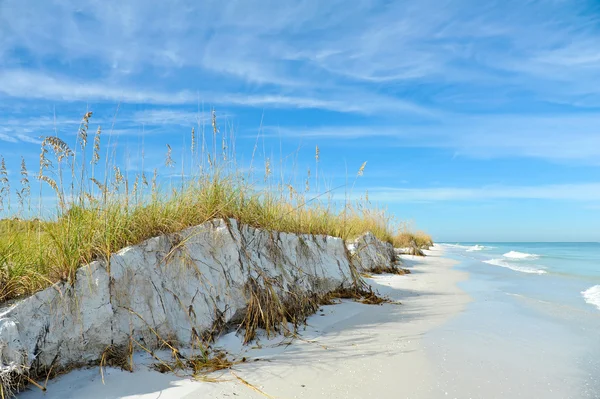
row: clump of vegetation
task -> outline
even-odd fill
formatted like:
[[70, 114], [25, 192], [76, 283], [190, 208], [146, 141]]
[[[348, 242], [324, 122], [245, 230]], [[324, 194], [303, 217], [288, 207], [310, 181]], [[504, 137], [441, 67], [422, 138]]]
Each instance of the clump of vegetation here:
[[427, 234], [423, 232], [419, 231], [414, 233], [407, 231], [402, 231], [393, 237], [392, 244], [393, 242], [394, 247], [401, 248], [409, 248], [415, 246], [420, 249], [428, 249], [433, 245], [433, 241], [431, 237]]
[[323, 304], [327, 304], [336, 299], [351, 299], [369, 305], [378, 305], [391, 302], [388, 298], [382, 297], [373, 291], [370, 286], [363, 286], [361, 287], [341, 288], [330, 293], [325, 296]]
[[397, 248], [406, 248], [409, 250], [409, 254], [417, 256], [425, 256], [423, 250], [429, 250], [433, 245], [433, 241], [430, 235], [422, 231], [412, 232], [407, 224], [402, 225], [397, 234], [393, 237], [392, 242], [393, 246]]
[[[316, 193], [310, 190], [312, 179], [308, 170], [304, 191], [293, 186], [283, 178], [278, 181], [274, 178], [270, 159], [266, 157], [262, 174], [252, 167], [249, 173], [237, 165], [232, 137], [221, 133], [217, 125], [216, 113], [212, 112], [212, 130], [199, 136], [192, 128], [188, 160], [179, 172], [175, 172], [175, 155], [167, 143], [163, 170], [178, 182], [167, 185], [161, 184], [157, 168], [150, 173], [143, 170], [134, 174], [123, 170], [115, 161], [116, 156], [109, 141], [105, 152], [101, 148], [104, 134], [99, 126], [91, 139], [88, 129], [92, 113], [88, 112], [83, 118], [73, 147], [55, 135], [44, 138], [41, 144], [38, 170], [35, 174], [40, 186], [37, 215], [32, 209], [32, 173], [22, 159], [18, 189], [12, 187], [4, 160], [0, 156], [0, 215], [5, 214], [4, 220], [0, 220], [0, 302], [38, 291], [57, 281], [72, 282], [78, 267], [154, 236], [171, 233], [217, 218], [233, 218], [247, 225], [286, 232], [328, 235], [351, 239], [369, 230], [383, 241], [392, 242], [391, 218], [386, 212], [367, 203], [346, 201], [340, 205], [328, 200], [326, 193]], [[56, 211], [48, 217], [41, 194], [50, 188], [56, 200]], [[318, 146], [315, 153], [317, 171], [320, 156]], [[11, 203], [11, 193], [16, 193], [17, 205]], [[33, 213], [35, 217], [24, 220], [22, 215]], [[364, 163], [358, 170], [357, 177], [364, 173]]]
[[368, 270], [366, 271], [370, 274], [391, 274], [402, 275], [409, 274], [411, 273], [409, 269], [407, 269], [399, 267], [395, 264], [392, 263], [388, 265], [379, 265], [375, 267]]
[[[334, 304], [333, 299], [352, 299], [367, 304], [380, 304], [390, 301], [379, 296], [361, 279], [356, 279], [351, 286], [341, 287], [334, 291], [323, 294], [310, 293], [297, 289], [289, 290], [285, 298], [281, 298], [277, 293], [279, 284], [276, 280], [264, 277], [261, 282], [252, 279], [246, 284], [247, 300], [248, 305], [245, 316], [239, 327], [244, 329], [244, 343], [248, 343], [255, 338], [256, 332], [259, 328], [265, 331], [268, 337], [278, 333], [292, 333], [323, 305]], [[294, 329], [290, 332], [290, 324]]]

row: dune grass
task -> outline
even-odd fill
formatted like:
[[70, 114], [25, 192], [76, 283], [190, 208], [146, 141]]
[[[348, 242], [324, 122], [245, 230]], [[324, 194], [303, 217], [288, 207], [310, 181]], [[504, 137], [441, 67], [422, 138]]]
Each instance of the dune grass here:
[[408, 248], [410, 254], [417, 256], [425, 256], [423, 249], [429, 249], [433, 245], [433, 241], [430, 235], [422, 231], [412, 232], [404, 225], [397, 234], [392, 239], [392, 244], [397, 248]]
[[[252, 169], [248, 172], [237, 166], [232, 137], [222, 133], [218, 130], [216, 115], [212, 112], [212, 128], [208, 133], [199, 135], [192, 129], [188, 151], [191, 159], [175, 184], [163, 185], [156, 168], [149, 176], [145, 171], [134, 174], [123, 172], [114, 160], [109, 140], [102, 152], [104, 134], [99, 126], [88, 146], [88, 126], [92, 115], [89, 111], [83, 118], [74, 145], [70, 146], [59, 137], [45, 137], [41, 145], [39, 168], [36, 178], [40, 185], [38, 216], [23, 218], [35, 201], [31, 193], [30, 172], [22, 159], [19, 184], [12, 188], [4, 159], [0, 157], [0, 217], [4, 212], [4, 219], [0, 221], [0, 303], [15, 298], [33, 293], [59, 281], [73, 282], [77, 268], [96, 259], [107, 259], [111, 253], [158, 235], [171, 233], [217, 218], [233, 218], [242, 223], [256, 227], [294, 233], [322, 234], [351, 239], [369, 230], [383, 241], [394, 242], [393, 219], [385, 210], [373, 206], [367, 201], [355, 202], [347, 200], [341, 205], [329, 200], [328, 191], [316, 193], [309, 188], [311, 177], [307, 171], [306, 189], [295, 187], [283, 178], [275, 182], [269, 158], [265, 158], [263, 171]], [[56, 208], [52, 216], [45, 216], [42, 192], [49, 189], [54, 193]], [[163, 171], [172, 176], [175, 169], [171, 147], [167, 143]], [[356, 179], [363, 175], [365, 163], [357, 170]], [[316, 171], [319, 163], [319, 150], [317, 146], [315, 153]], [[414, 236], [415, 243], [427, 239]]]
[[415, 232], [405, 231], [401, 231], [393, 237], [392, 242], [395, 247], [401, 248], [405, 248], [410, 247], [414, 245], [421, 249], [427, 249], [433, 245], [433, 241], [430, 235], [424, 232], [420, 231]]

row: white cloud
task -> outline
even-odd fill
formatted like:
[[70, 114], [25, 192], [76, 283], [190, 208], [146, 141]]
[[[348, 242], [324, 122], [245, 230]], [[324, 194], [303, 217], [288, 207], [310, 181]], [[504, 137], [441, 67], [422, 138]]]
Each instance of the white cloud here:
[[63, 77], [54, 77], [43, 73], [21, 70], [5, 70], [0, 73], [0, 93], [13, 97], [24, 98], [74, 101], [86, 101], [90, 100], [103, 101], [140, 103], [159, 104], [179, 104], [194, 103], [198, 100], [196, 95], [187, 91], [173, 93], [139, 90], [84, 81], [78, 81]]
[[591, 202], [600, 201], [600, 183], [591, 183], [563, 184], [533, 186], [506, 186], [496, 185], [472, 188], [447, 187], [431, 188], [404, 188], [382, 187], [369, 190], [369, 200], [378, 201], [387, 203], [404, 202], [464, 201], [472, 201], [524, 199], [574, 201]]
[[181, 125], [186, 126], [209, 121], [211, 117], [210, 113], [200, 111], [194, 112], [187, 111], [176, 109], [148, 109], [150, 110], [139, 111], [135, 112], [131, 119], [134, 122], [138, 124], [153, 125]]
[[22, 117], [0, 115], [0, 141], [12, 143], [22, 143], [41, 144], [40, 136], [44, 136], [53, 135], [57, 132], [66, 131], [70, 130], [76, 132], [81, 121], [69, 118], [59, 117], [53, 118], [34, 114], [34, 116], [20, 116]]
[[41, 144], [42, 140], [38, 139], [40, 138], [33, 137], [26, 135], [22, 134], [18, 134], [14, 137], [20, 141], [26, 143], [35, 144], [37, 145]]
[[600, 164], [600, 114], [594, 113], [576, 115], [528, 116], [509, 114], [505, 115], [463, 116], [448, 114], [442, 116], [435, 122], [424, 124], [413, 124], [400, 122], [396, 125], [370, 126], [339, 126], [266, 128], [267, 132], [272, 131], [287, 137], [313, 137], [343, 139], [381, 138], [369, 144], [378, 146], [384, 144], [389, 147], [445, 148], [453, 151], [456, 157], [505, 157], [516, 156], [557, 160], [576, 160], [589, 163]]
[[432, 111], [403, 100], [381, 95], [356, 92], [349, 90], [312, 96], [301, 96], [278, 94], [207, 93], [196, 93], [186, 90], [175, 92], [151, 91], [136, 88], [74, 80], [66, 77], [56, 77], [31, 71], [17, 70], [0, 71], [0, 94], [21, 98], [73, 101], [99, 101], [171, 105], [185, 105], [196, 104], [203, 101], [209, 104], [215, 104], [260, 107], [269, 106], [277, 108], [316, 108], [334, 111], [370, 114], [381, 112], [403, 112], [430, 115]]
[[13, 136], [1, 133], [0, 134], [0, 141], [10, 142], [13, 143], [17, 143], [19, 140], [14, 137]]
[[[10, 97], [56, 101], [122, 102], [172, 106], [195, 106], [200, 100], [212, 105], [266, 108], [317, 109], [387, 118], [382, 127], [311, 128], [303, 134], [336, 137], [400, 137], [395, 144], [453, 148], [458, 155], [479, 156], [515, 155], [557, 159], [593, 159], [599, 153], [596, 127], [600, 121], [596, 115], [531, 117], [549, 102], [578, 107], [599, 107], [600, 89], [591, 83], [600, 79], [599, 33], [593, 28], [594, 13], [584, 13], [584, 4], [570, 0], [548, 2], [507, 0], [502, 2], [414, 0], [400, 2], [354, 1], [351, 7], [340, 0], [327, 1], [306, 0], [285, 4], [271, 0], [218, 2], [214, 0], [192, 3], [187, 1], [151, 2], [136, 0], [120, 3], [91, 0], [44, 1], [32, 8], [20, 0], [5, 0], [0, 13], [0, 94]], [[451, 110], [472, 108], [495, 112], [498, 107], [517, 109], [523, 116], [457, 116]], [[143, 116], [150, 121], [174, 122], [194, 120], [188, 111], [177, 109], [167, 113]], [[406, 124], [405, 115], [425, 118], [432, 123], [425, 125]], [[15, 140], [15, 135], [4, 132], [3, 140]]]
[[[136, 0], [118, 3], [89, 0], [46, 1], [31, 7], [18, 0], [5, 0], [0, 17], [0, 55], [6, 68], [14, 68], [22, 62], [15, 49], [27, 52], [34, 64], [53, 58], [61, 64], [56, 70], [73, 69], [90, 83], [64, 93], [49, 80], [32, 82], [28, 95], [34, 98], [57, 98], [90, 97], [167, 104], [195, 102], [195, 90], [180, 80], [174, 93], [164, 93], [154, 82], [182, 75], [211, 92], [235, 93], [249, 88], [239, 83], [285, 89], [267, 98], [255, 94], [254, 99], [230, 98], [235, 104], [269, 106], [278, 101], [294, 106], [356, 111], [356, 104], [349, 106], [331, 105], [329, 93], [353, 86], [355, 96], [368, 95], [376, 99], [382, 83], [428, 83], [479, 86], [477, 96], [489, 100], [489, 88], [519, 87], [556, 102], [581, 104], [583, 100], [572, 97], [599, 92], [590, 82], [600, 76], [600, 60], [597, 54], [598, 33], [593, 29], [594, 13], [585, 13], [584, 3], [572, 1], [541, 2], [509, 0], [501, 2], [413, 0], [398, 2], [379, 2], [356, 0], [351, 7], [341, 0], [323, 1], [307, 0], [284, 4], [270, 0], [217, 2], [212, 0], [192, 4], [183, 0], [165, 3]], [[140, 82], [134, 90], [118, 90], [123, 80]], [[24, 95], [26, 91], [10, 85], [4, 92]], [[345, 95], [337, 100], [346, 104], [350, 97]], [[440, 93], [429, 93], [434, 99]]]

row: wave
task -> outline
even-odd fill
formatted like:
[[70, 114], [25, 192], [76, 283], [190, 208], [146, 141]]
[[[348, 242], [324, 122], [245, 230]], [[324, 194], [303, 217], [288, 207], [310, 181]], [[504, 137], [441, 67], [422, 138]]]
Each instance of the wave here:
[[470, 248], [470, 246], [466, 246], [458, 244], [455, 244], [443, 243], [439, 245], [441, 245], [454, 248], [460, 248], [465, 249]]
[[502, 259], [493, 259], [482, 262], [493, 265], [510, 269], [516, 271], [524, 273], [533, 274], [543, 274], [548, 273], [544, 269], [532, 267], [523, 266], [509, 263]]
[[493, 247], [485, 246], [477, 244], [471, 246], [467, 245], [453, 244], [441, 244], [448, 247], [463, 249], [467, 251], [465, 252], [469, 252], [480, 251], [495, 248]]
[[509, 252], [504, 254], [503, 257], [513, 259], [537, 259], [541, 256], [540, 255], [534, 254], [524, 253], [516, 251], [511, 251]]
[[486, 247], [481, 245], [474, 245], [476, 246], [468, 247], [470, 248], [465, 251], [468, 252], [481, 251], [486, 249]]
[[581, 292], [586, 302], [597, 307], [600, 311], [600, 285], [597, 285], [592, 287], [585, 291]]

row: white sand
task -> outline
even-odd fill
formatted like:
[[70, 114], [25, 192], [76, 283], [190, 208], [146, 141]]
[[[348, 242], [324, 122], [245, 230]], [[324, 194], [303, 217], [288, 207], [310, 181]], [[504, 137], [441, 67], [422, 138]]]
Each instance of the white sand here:
[[[456, 283], [465, 278], [466, 274], [452, 269], [453, 261], [443, 258], [440, 249], [434, 248], [425, 259], [405, 256], [407, 266], [414, 273], [404, 276], [383, 275], [369, 280], [380, 293], [403, 303], [373, 306], [347, 301], [337, 305], [327, 306], [308, 320], [308, 326], [300, 332], [301, 339], [277, 338], [268, 340], [263, 337], [253, 348], [241, 347], [239, 338], [231, 333], [218, 342], [239, 358], [246, 356], [248, 361], [235, 367], [233, 373], [271, 397], [280, 398], [437, 398], [440, 392], [436, 385], [436, 368], [427, 357], [422, 340], [423, 335], [440, 325], [462, 310], [470, 298], [457, 287]], [[264, 394], [258, 393], [242, 383], [229, 371], [214, 375], [221, 380], [215, 383], [193, 380], [152, 371], [146, 366], [150, 361], [147, 356], [136, 355], [136, 372], [129, 373], [113, 369], [105, 370], [105, 384], [102, 383], [98, 368], [76, 371], [49, 382], [47, 394], [34, 389], [19, 396], [25, 398], [158, 398], [164, 399], [187, 398], [265, 398]]]

